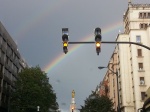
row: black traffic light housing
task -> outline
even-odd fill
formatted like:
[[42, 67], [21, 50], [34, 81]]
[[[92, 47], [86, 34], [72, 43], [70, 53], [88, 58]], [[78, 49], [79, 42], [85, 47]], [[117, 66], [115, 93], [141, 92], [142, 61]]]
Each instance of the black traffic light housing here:
[[62, 28], [62, 36], [63, 46], [63, 50], [65, 54], [68, 52], [68, 47], [67, 49], [68, 45], [69, 37], [69, 33], [68, 28]]
[[101, 29], [99, 28], [95, 28], [95, 33], [94, 31], [95, 37], [95, 39], [96, 49], [97, 54], [98, 56], [101, 51], [101, 37], [102, 39], [101, 34]]

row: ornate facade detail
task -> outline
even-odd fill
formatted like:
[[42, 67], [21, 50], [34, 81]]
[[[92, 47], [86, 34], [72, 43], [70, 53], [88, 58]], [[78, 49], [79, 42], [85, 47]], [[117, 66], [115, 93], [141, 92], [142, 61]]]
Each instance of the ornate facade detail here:
[[145, 8], [150, 8], [150, 4], [131, 4], [131, 7], [134, 8], [142, 8], [140, 7]]

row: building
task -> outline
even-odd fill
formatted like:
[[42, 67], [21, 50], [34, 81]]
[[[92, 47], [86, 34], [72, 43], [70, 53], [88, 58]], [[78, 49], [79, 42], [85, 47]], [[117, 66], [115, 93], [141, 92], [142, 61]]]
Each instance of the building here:
[[144, 100], [143, 109], [147, 110], [145, 111], [150, 111], [150, 86], [146, 92], [146, 94]]
[[[99, 94], [101, 96], [108, 96], [108, 81], [106, 79], [104, 82], [103, 80], [100, 84], [100, 87], [99, 88], [101, 89], [97, 90], [96, 91], [96, 93]], [[98, 91], [100, 92], [97, 93], [97, 92]]]
[[10, 111], [9, 109], [10, 103], [10, 99], [11, 91], [15, 88], [14, 85], [14, 81], [17, 80], [17, 75], [20, 71], [26, 67], [27, 67], [27, 65], [23, 59], [22, 59], [15, 43], [2, 24], [0, 21], [0, 112], [6, 112]]
[[[111, 57], [107, 67], [109, 68], [103, 80], [105, 80], [105, 79], [107, 75], [108, 85], [108, 96], [113, 100], [114, 104], [114, 108], [117, 112], [117, 107], [119, 106], [121, 110], [121, 112], [137, 112], [137, 110], [143, 106], [145, 94], [146, 90], [150, 87], [150, 80], [149, 82], [150, 76], [150, 51], [147, 49], [138, 45], [128, 44], [117, 44]], [[150, 4], [133, 4], [129, 1], [128, 7], [126, 12], [124, 13], [123, 18], [124, 28], [124, 32], [117, 35], [116, 41], [127, 42], [135, 42], [149, 47], [150, 45]], [[118, 76], [112, 73], [108, 74], [110, 68], [114, 73], [118, 73]], [[117, 84], [117, 80], [118, 78], [118, 82]]]

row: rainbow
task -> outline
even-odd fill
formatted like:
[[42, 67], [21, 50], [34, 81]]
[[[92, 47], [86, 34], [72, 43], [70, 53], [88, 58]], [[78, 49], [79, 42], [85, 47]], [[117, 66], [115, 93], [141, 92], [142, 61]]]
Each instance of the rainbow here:
[[[40, 10], [41, 11], [37, 13], [32, 16], [29, 16], [31, 17], [25, 20], [27, 21], [23, 21], [25, 22], [21, 24], [16, 28], [16, 32], [17, 32], [15, 37], [21, 37], [33, 27], [34, 27], [38, 24], [40, 24], [40, 21], [45, 19], [48, 15], [53, 13], [61, 7], [64, 3], [65, 2], [69, 1], [70, 0], [66, 0], [62, 2], [56, 2], [50, 7], [46, 7]], [[48, 73], [54, 68], [63, 60], [79, 48], [83, 46], [82, 44], [77, 44], [73, 46], [70, 48], [69, 46], [69, 51], [66, 56], [64, 53], [60, 53], [57, 57], [52, 60], [54, 61], [49, 61], [49, 63], [44, 66], [42, 70], [43, 70], [47, 73]], [[122, 26], [122, 21], [118, 21], [120, 22], [116, 22], [110, 25], [103, 28], [102, 31], [102, 35], [104, 35], [110, 33], [119, 28]], [[93, 34], [90, 34], [84, 37], [80, 40], [78, 41], [89, 41], [93, 40]]]
[[[72, 47], [70, 49], [69, 47], [69, 51], [66, 56], [64, 53], [60, 53], [57, 57], [52, 60], [54, 61], [50, 61], [43, 69], [46, 73], [50, 73], [50, 71], [54, 68], [63, 60], [69, 56], [78, 49], [84, 45], [82, 44], [77, 44]], [[104, 35], [112, 32], [117, 29], [121, 28], [123, 26], [123, 22], [121, 21], [117, 22], [116, 22], [110, 25], [105, 27], [104, 29], [103, 27], [102, 34], [103, 35]], [[89, 41], [93, 40], [93, 34], [90, 34], [86, 36], [82, 39], [79, 41]]]

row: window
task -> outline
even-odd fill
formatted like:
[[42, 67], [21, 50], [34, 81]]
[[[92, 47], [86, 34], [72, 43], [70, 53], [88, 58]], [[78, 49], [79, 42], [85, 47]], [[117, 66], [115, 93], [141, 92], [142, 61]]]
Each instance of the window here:
[[136, 36], [136, 42], [141, 43], [141, 36]]
[[0, 35], [0, 44], [2, 44], [2, 41], [3, 39]]
[[140, 77], [140, 85], [144, 85], [145, 84], [144, 77]]
[[139, 13], [139, 18], [142, 18], [142, 13]]
[[148, 25], [149, 24], [145, 24], [144, 30], [145, 29], [147, 29]]
[[9, 59], [7, 55], [6, 58], [5, 64], [8, 65]]
[[5, 53], [3, 52], [1, 52], [1, 60], [3, 60], [4, 62], [5, 58]]
[[3, 37], [3, 42], [2, 44], [4, 47], [6, 51], [6, 46], [7, 44], [5, 39]]
[[142, 56], [142, 49], [137, 49], [137, 54], [138, 56]]
[[140, 25], [140, 29], [147, 29], [148, 25], [147, 23], [141, 23]]
[[150, 17], [150, 12], [140, 12], [139, 15], [139, 19], [149, 19]]
[[150, 18], [150, 13], [148, 13], [148, 18]]
[[144, 28], [142, 23], [141, 25], [140, 23], [140, 29], [143, 29]]
[[140, 70], [144, 69], [143, 68], [143, 63], [138, 63], [139, 69]]
[[141, 100], [144, 100], [145, 96], [145, 92], [141, 92]]
[[6, 91], [7, 86], [7, 82], [5, 81], [3, 81], [3, 89], [5, 89]]
[[146, 14], [145, 12], [143, 18], [147, 18], [146, 15]]

